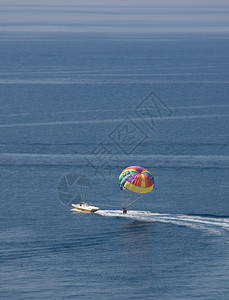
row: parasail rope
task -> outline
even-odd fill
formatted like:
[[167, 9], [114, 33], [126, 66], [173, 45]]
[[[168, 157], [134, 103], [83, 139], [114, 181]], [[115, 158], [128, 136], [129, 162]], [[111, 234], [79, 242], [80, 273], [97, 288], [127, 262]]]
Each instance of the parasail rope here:
[[84, 196], [82, 191], [81, 188], [79, 189], [82, 201], [83, 203], [84, 201]]
[[127, 205], [131, 198], [131, 196], [129, 196], [127, 200], [124, 198], [123, 197], [122, 203], [122, 207], [127, 207]]
[[128, 207], [132, 204], [138, 200], [142, 197], [142, 195], [138, 197], [133, 201], [126, 206], [127, 207]]

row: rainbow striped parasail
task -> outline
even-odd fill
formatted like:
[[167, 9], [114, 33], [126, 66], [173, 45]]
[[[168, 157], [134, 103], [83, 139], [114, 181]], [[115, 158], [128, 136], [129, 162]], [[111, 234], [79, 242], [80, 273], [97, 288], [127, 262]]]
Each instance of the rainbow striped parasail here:
[[147, 193], [152, 191], [154, 187], [154, 179], [150, 172], [149, 171], [142, 167], [136, 166], [132, 166], [125, 168], [120, 175], [118, 184], [119, 184], [121, 190], [127, 189], [137, 193]]

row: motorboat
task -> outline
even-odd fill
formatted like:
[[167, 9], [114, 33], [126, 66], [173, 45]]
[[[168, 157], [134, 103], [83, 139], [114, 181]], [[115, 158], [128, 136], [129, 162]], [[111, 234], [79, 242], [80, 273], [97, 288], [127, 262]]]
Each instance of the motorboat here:
[[81, 204], [81, 202], [78, 204], [72, 204], [73, 209], [72, 207], [71, 211], [78, 212], [85, 212], [89, 213], [92, 212], [96, 212], [100, 208], [95, 206], [89, 205], [87, 203], [83, 202]]

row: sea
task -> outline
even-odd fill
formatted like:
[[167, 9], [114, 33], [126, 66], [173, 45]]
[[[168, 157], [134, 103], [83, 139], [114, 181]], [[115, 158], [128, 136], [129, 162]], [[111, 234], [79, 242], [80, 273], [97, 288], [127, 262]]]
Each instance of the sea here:
[[[120, 6], [109, 6], [105, 4], [79, 7], [68, 1], [68, 6], [39, 4], [32, 6], [25, 1], [24, 6], [2, 4], [0, 42], [0, 219], [0, 299], [153, 299], [158, 300], [193, 299], [226, 300], [229, 295], [229, 132], [229, 65], [228, 6], [190, 6], [188, 12], [186, 6], [144, 6]], [[143, 195], [136, 201], [136, 194], [118, 188], [118, 178], [123, 169], [132, 165], [143, 166], [154, 176], [155, 186], [152, 192]], [[96, 213], [78, 213], [71, 210], [71, 204], [85, 201], [100, 208]], [[128, 200], [132, 204], [127, 207], [127, 214], [122, 214], [123, 203]], [[60, 14], [65, 16], [65, 24], [56, 17]], [[191, 23], [193, 15], [196, 20], [195, 26]], [[50, 20], [44, 24], [43, 15]], [[72, 17], [81, 16], [78, 21]]]

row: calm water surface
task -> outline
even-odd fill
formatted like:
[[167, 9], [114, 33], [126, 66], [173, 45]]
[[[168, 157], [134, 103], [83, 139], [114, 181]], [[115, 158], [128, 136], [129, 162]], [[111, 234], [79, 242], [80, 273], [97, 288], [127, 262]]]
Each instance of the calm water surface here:
[[[0, 226], [1, 299], [217, 299], [226, 299], [229, 293], [228, 283], [229, 273], [229, 217], [228, 190], [229, 144], [228, 127], [229, 107], [228, 100], [229, 88], [228, 39], [225, 35], [143, 34], [37, 33], [5, 33], [1, 35], [0, 54], [0, 121], [1, 215]], [[128, 195], [119, 191], [117, 183], [120, 172], [128, 165], [141, 165], [152, 172], [156, 183], [154, 191], [130, 206], [126, 217], [121, 214], [122, 199]], [[61, 178], [70, 173], [87, 175], [86, 185], [93, 187], [89, 202], [101, 208], [96, 214], [75, 214], [58, 198], [57, 191]], [[155, 92], [160, 98], [150, 98], [143, 102], [151, 92]]]

